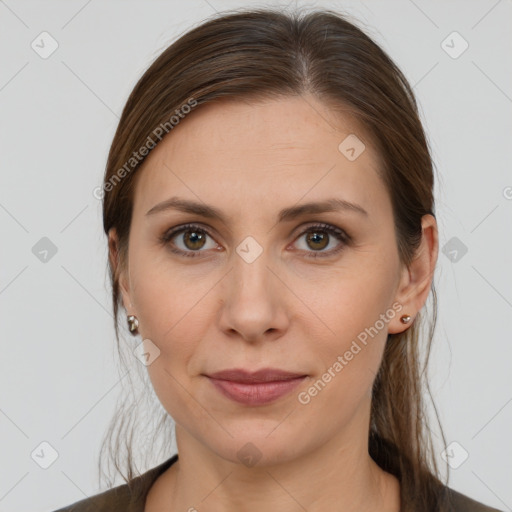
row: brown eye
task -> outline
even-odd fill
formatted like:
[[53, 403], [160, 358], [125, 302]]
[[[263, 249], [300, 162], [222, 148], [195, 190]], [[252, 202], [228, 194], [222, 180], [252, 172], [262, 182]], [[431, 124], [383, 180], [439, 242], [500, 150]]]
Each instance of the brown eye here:
[[205, 234], [197, 230], [191, 230], [185, 232], [183, 239], [184, 245], [191, 250], [195, 250], [200, 249], [204, 246], [205, 242]]
[[[351, 237], [344, 231], [334, 226], [326, 224], [320, 224], [308, 227], [298, 238], [305, 237], [305, 247], [299, 249], [305, 253], [305, 257], [326, 257], [334, 255], [339, 252], [351, 242]], [[182, 256], [191, 257], [201, 256], [201, 253], [205, 252], [209, 249], [217, 249], [219, 246], [215, 244], [212, 236], [204, 229], [194, 224], [190, 224], [176, 228], [160, 237], [160, 242], [164, 245], [169, 245], [171, 251]], [[329, 250], [323, 250], [330, 246], [332, 241], [338, 241], [337, 246]], [[208, 248], [208, 237], [212, 240], [211, 246]]]
[[323, 232], [316, 230], [308, 233], [306, 239], [306, 243], [311, 244], [311, 248], [315, 250], [321, 250], [325, 248], [328, 244], [329, 240], [329, 235]]
[[164, 234], [160, 239], [161, 243], [165, 245], [169, 245], [172, 252], [188, 257], [194, 257], [199, 256], [208, 249], [215, 248], [218, 246], [213, 242], [210, 247], [207, 246], [208, 238], [212, 238], [210, 234], [205, 230], [195, 225], [186, 225]]
[[[299, 239], [305, 235], [305, 248], [300, 248], [306, 252], [305, 257], [327, 257], [338, 253], [350, 243], [351, 237], [344, 231], [334, 226], [326, 224], [320, 224], [311, 226], [299, 236]], [[338, 240], [339, 244], [332, 249], [325, 251], [324, 249], [329, 246], [332, 239]]]

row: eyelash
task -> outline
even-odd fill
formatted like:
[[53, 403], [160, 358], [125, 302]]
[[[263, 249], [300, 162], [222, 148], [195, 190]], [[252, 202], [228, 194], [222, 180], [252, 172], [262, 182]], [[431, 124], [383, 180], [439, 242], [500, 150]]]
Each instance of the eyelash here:
[[[319, 251], [306, 251], [310, 254], [306, 254], [305, 257], [312, 258], [317, 258], [328, 257], [336, 254], [343, 250], [346, 245], [349, 245], [352, 240], [351, 236], [344, 231], [328, 224], [319, 223], [314, 225], [308, 226], [306, 230], [299, 234], [297, 239], [308, 233], [315, 230], [324, 232], [334, 236], [338, 241], [342, 242], [338, 248], [325, 252]], [[175, 236], [188, 231], [193, 231], [208, 235], [209, 237], [213, 238], [209, 231], [196, 224], [187, 224], [163, 234], [159, 239], [160, 243], [167, 246]], [[198, 257], [202, 251], [184, 251], [177, 249], [171, 247], [171, 251], [177, 254], [187, 257]]]

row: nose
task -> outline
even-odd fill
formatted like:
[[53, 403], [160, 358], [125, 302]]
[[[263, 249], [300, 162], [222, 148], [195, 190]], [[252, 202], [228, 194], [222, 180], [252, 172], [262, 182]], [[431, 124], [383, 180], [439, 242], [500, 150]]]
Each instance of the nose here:
[[238, 336], [246, 341], [253, 343], [267, 339], [276, 339], [282, 336], [288, 328], [289, 318], [285, 302], [287, 289], [277, 272], [271, 267], [264, 251], [256, 260], [249, 263], [237, 254], [234, 254], [232, 269], [223, 280], [219, 289], [222, 307], [219, 320], [220, 324], [220, 329], [230, 337]]

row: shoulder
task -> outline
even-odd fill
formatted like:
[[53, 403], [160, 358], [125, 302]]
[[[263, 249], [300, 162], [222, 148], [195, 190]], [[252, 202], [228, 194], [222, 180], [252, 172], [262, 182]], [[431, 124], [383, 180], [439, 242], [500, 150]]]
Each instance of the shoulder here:
[[129, 507], [131, 500], [131, 493], [127, 483], [88, 498], [83, 499], [63, 508], [58, 509], [54, 512], [94, 512], [118, 510], [130, 510]]
[[111, 512], [114, 510], [121, 510], [124, 512], [143, 512], [146, 498], [150, 488], [160, 474], [170, 467], [177, 459], [179, 455], [176, 454], [159, 465], [136, 477], [128, 483], [112, 488], [88, 498], [83, 499], [72, 504], [54, 511], [55, 512]]
[[475, 500], [451, 488], [447, 487], [447, 492], [450, 505], [450, 510], [453, 512], [504, 512], [497, 509], [493, 508]]

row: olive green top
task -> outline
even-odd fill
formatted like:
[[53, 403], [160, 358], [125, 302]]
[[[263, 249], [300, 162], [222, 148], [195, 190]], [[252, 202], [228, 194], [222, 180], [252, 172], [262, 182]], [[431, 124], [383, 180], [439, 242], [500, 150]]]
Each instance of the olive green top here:
[[[77, 502], [53, 512], [112, 512], [116, 511], [129, 512], [144, 512], [146, 497], [151, 487], [158, 477], [179, 459], [177, 454], [164, 462], [135, 478], [128, 484], [121, 485]], [[447, 487], [449, 497], [452, 507], [452, 512], [504, 512], [497, 509], [489, 507]]]

